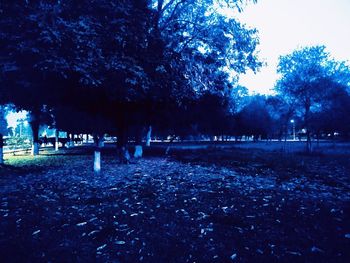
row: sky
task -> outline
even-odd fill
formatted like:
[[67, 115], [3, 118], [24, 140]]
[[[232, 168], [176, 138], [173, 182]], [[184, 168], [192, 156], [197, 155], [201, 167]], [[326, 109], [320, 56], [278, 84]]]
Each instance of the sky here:
[[345, 61], [350, 61], [350, 0], [258, 0], [257, 4], [248, 4], [242, 13], [237, 16], [239, 20], [248, 26], [257, 28], [259, 32], [260, 44], [258, 48], [259, 52], [259, 57], [268, 65], [255, 74], [251, 71], [246, 74], [241, 76], [240, 84], [248, 88], [251, 93], [273, 94], [272, 89], [278, 77], [276, 70], [279, 56], [288, 54], [297, 48], [313, 45], [325, 45], [327, 49], [335, 59]]
[[16, 127], [18, 123], [16, 122], [20, 119], [26, 119], [27, 117], [27, 112], [25, 111], [21, 111], [19, 112], [9, 112], [6, 117], [7, 121], [8, 127]]

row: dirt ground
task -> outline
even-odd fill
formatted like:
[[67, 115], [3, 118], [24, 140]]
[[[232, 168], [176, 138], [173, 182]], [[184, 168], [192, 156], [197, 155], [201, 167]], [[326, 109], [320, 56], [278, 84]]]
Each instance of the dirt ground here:
[[111, 151], [103, 154], [102, 173], [97, 175], [92, 172], [92, 156], [88, 150], [66, 150], [58, 154], [47, 152], [36, 158], [28, 156], [7, 156], [6, 165], [0, 169], [0, 262], [346, 262], [350, 257], [350, 157], [346, 155], [317, 155], [285, 154], [248, 149], [203, 149], [199, 150], [174, 150], [167, 156], [146, 152], [147, 156], [128, 165], [120, 165]]

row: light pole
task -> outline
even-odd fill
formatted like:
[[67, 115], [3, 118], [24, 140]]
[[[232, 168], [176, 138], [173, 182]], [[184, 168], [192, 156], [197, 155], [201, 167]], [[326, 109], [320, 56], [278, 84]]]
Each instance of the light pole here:
[[290, 120], [291, 124], [292, 122], [293, 128], [293, 140], [295, 141], [296, 140], [295, 127], [295, 123], [294, 119]]

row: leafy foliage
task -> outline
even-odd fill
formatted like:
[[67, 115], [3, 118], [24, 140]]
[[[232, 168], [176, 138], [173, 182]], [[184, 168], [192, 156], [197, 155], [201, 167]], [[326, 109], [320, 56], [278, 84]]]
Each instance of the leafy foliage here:
[[[311, 128], [310, 124], [311, 115], [326, 110], [331, 106], [338, 95], [342, 94], [346, 97], [348, 95], [346, 90], [349, 86], [350, 69], [346, 66], [345, 62], [338, 62], [330, 58], [330, 54], [326, 51], [324, 46], [314, 46], [296, 50], [288, 55], [281, 57], [278, 67], [278, 72], [282, 75], [276, 86], [276, 90], [289, 105], [293, 105], [294, 110], [302, 117], [303, 125], [307, 129], [308, 144], [310, 144], [310, 136]], [[333, 108], [335, 114], [337, 114], [336, 108]], [[310, 146], [307, 147], [310, 151]]]
[[[142, 126], [156, 121], [169, 104], [176, 112], [191, 108], [190, 104], [196, 105], [194, 111], [198, 113], [208, 110], [213, 117], [205, 121], [197, 120], [200, 130], [212, 133], [217, 121], [214, 117], [225, 116], [227, 108], [227, 96], [231, 96], [237, 75], [249, 68], [255, 70], [261, 66], [254, 51], [258, 44], [257, 31], [246, 27], [233, 18], [226, 17], [215, 11], [225, 4], [237, 12], [247, 1], [215, 1], [179, 0], [161, 1], [134, 0], [111, 1], [107, 0], [95, 1], [84, 0], [50, 1], [17, 1], [0, 4], [3, 15], [0, 20], [1, 33], [0, 42], [5, 48], [0, 51], [2, 66], [1, 88], [7, 100], [24, 109], [32, 111], [32, 115], [39, 115], [43, 105], [47, 106], [50, 112], [56, 114], [56, 123], [67, 129], [70, 124], [73, 130], [85, 130], [101, 132], [105, 129], [114, 130], [111, 124], [113, 119], [118, 130], [128, 130], [128, 126]], [[64, 118], [67, 111], [72, 112], [71, 116], [77, 116], [75, 123]], [[184, 115], [178, 115], [178, 119], [184, 118], [183, 123], [188, 123]]]
[[7, 122], [5, 118], [5, 107], [1, 105], [0, 106], [0, 136], [5, 135], [7, 135]]
[[237, 124], [239, 131], [240, 135], [245, 135], [254, 136], [254, 140], [258, 140], [258, 137], [261, 136], [266, 139], [268, 134], [271, 130], [272, 126], [272, 120], [269, 112], [267, 107], [266, 98], [262, 96], [253, 96], [246, 106], [238, 113], [237, 120]]

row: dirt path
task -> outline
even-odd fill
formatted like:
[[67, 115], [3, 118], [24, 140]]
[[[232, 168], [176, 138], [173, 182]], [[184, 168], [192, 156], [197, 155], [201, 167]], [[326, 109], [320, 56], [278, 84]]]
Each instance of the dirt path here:
[[27, 156], [26, 167], [9, 170], [9, 174], [0, 176], [0, 262], [65, 262], [69, 261], [90, 262], [277, 262], [343, 262], [349, 257], [350, 233], [350, 211], [349, 207], [350, 195], [346, 187], [328, 185], [321, 181], [301, 177], [281, 181], [274, 173], [269, 176], [265, 174], [247, 175], [236, 169], [213, 165], [205, 166], [162, 158], [147, 158], [128, 165], [118, 165], [113, 157], [106, 156], [103, 163], [104, 173], [96, 176], [90, 171], [91, 161], [90, 156], [42, 156], [40, 160], [34, 161]]

